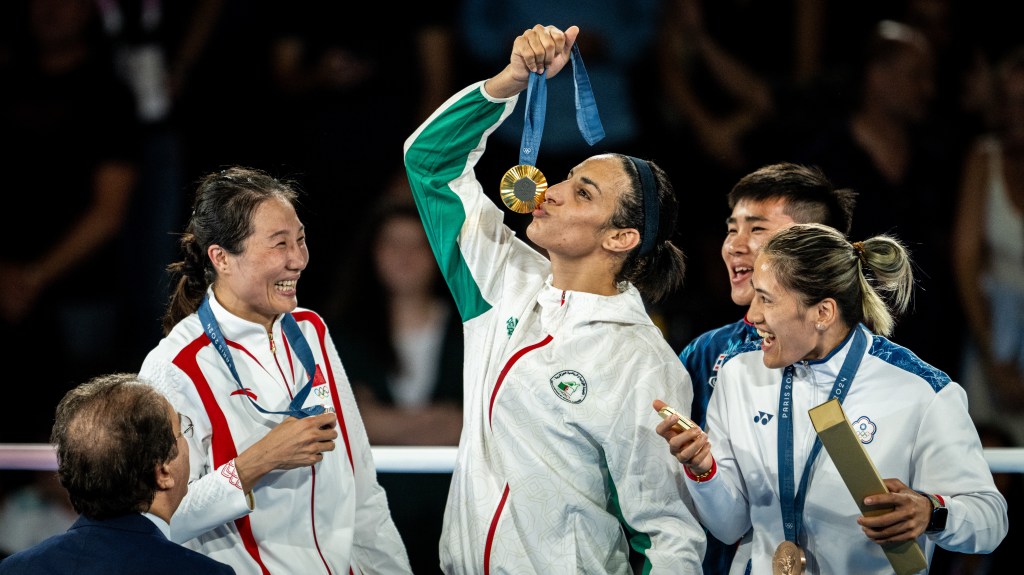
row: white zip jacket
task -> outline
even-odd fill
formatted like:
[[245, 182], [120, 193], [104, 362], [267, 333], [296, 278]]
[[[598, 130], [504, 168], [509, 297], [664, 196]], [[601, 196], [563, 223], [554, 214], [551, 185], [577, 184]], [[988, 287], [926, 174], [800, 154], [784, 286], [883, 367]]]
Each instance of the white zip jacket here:
[[[983, 554], [995, 548], [1007, 533], [1006, 502], [995, 486], [975, 427], [968, 414], [965, 391], [945, 374], [920, 360], [912, 352], [858, 326], [868, 337], [868, 348], [841, 405], [882, 478], [897, 478], [915, 490], [942, 496], [949, 510], [945, 531], [920, 536], [919, 541], [929, 561], [937, 544], [949, 550]], [[783, 370], [765, 368], [760, 349], [739, 354], [722, 366], [708, 412], [708, 432], [718, 471], [706, 482], [687, 481], [701, 519], [718, 539], [734, 542], [752, 526], [751, 574], [770, 574], [772, 554], [785, 538], [780, 507], [777, 450], [779, 396]], [[821, 449], [812, 467], [803, 516], [803, 533], [798, 542], [807, 555], [807, 574], [875, 574], [893, 573], [881, 547], [867, 538], [855, 520], [862, 514], [825, 449]], [[816, 435], [807, 410], [826, 402], [853, 339], [852, 335], [827, 358], [795, 364], [793, 391], [794, 482], [797, 486]], [[744, 574], [746, 560], [733, 562], [731, 574]]]
[[234, 316], [220, 305], [209, 289], [209, 300], [246, 391], [241, 391], [224, 361], [206, 335], [195, 312], [183, 320], [146, 356], [139, 377], [163, 392], [177, 411], [190, 417], [194, 424], [193, 437], [189, 439], [191, 472], [189, 491], [171, 520], [172, 539], [231, 566], [240, 574], [323, 574], [411, 573], [406, 551], [390, 515], [384, 491], [377, 482], [371, 450], [349, 383], [325, 324], [315, 312], [299, 308], [292, 312], [314, 355], [319, 374], [305, 405], [320, 404], [338, 413], [338, 437], [335, 451], [325, 453], [322, 461], [311, 467], [273, 471], [261, 479], [252, 491], [252, 510], [234, 471], [234, 457], [268, 433], [286, 416], [262, 414], [250, 402], [249, 395], [265, 410], [282, 411], [309, 378], [282, 331], [280, 317], [274, 323], [271, 338], [263, 326]]
[[691, 513], [681, 470], [654, 429], [660, 419], [651, 406], [656, 397], [680, 406], [690, 405], [693, 389], [682, 365], [646, 312], [638, 292], [630, 285], [614, 297], [558, 290], [550, 285], [550, 262], [519, 239], [503, 223], [503, 213], [484, 193], [498, 194], [498, 175], [486, 192], [472, 173], [488, 136], [513, 109], [516, 99], [494, 99], [477, 83], [454, 95], [405, 142], [405, 158], [410, 182], [430, 243], [462, 316], [465, 331], [464, 424], [445, 515], [440, 551], [442, 569], [449, 574], [541, 573], [550, 574], [629, 573], [627, 542], [645, 556], [650, 573], [699, 573], [705, 535]]

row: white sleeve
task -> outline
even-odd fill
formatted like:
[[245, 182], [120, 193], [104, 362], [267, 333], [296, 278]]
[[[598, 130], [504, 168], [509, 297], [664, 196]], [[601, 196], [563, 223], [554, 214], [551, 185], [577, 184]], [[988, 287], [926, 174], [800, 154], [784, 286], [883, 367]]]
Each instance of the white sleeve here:
[[405, 547], [391, 516], [385, 492], [378, 482], [375, 465], [365, 428], [357, 407], [351, 387], [329, 332], [325, 336], [325, 346], [335, 374], [340, 404], [344, 412], [345, 422], [353, 459], [356, 500], [355, 509], [355, 525], [353, 541], [352, 564], [359, 567], [358, 572], [386, 575], [393, 574], [411, 574], [411, 569]]
[[924, 415], [912, 455], [914, 477], [908, 482], [917, 490], [942, 497], [949, 511], [945, 529], [940, 532], [928, 535], [936, 544], [948, 550], [966, 553], [988, 553], [995, 549], [1004, 538], [1008, 530], [1007, 503], [996, 487], [977, 432], [967, 410], [966, 394], [960, 385], [951, 382], [938, 392]]
[[212, 427], [197, 393], [181, 370], [167, 360], [147, 357], [138, 376], [161, 392], [178, 412], [187, 416], [193, 421], [194, 427], [192, 438], [186, 438], [189, 446], [190, 472], [188, 491], [171, 519], [171, 540], [181, 544], [212, 529], [242, 517], [252, 511], [251, 502], [242, 489], [233, 460], [224, 464], [218, 469], [211, 469], [212, 454], [211, 449]]
[[620, 416], [613, 424], [604, 448], [622, 519], [634, 549], [641, 548], [650, 565], [650, 573], [658, 574], [699, 573], [706, 546], [706, 535], [695, 517], [690, 499], [683, 485], [685, 479], [680, 465], [670, 453], [664, 440], [654, 431], [660, 418], [651, 406], [655, 399], [661, 399], [671, 405], [688, 405], [692, 399], [692, 384], [681, 363], [671, 352], [667, 361], [639, 376], [619, 412]]
[[751, 527], [749, 503], [742, 471], [738, 468], [728, 426], [729, 388], [728, 372], [724, 367], [719, 373], [718, 383], [709, 403], [706, 419], [707, 431], [717, 469], [712, 477], [699, 483], [687, 477], [686, 485], [693, 499], [700, 520], [716, 538], [724, 542], [737, 542]]

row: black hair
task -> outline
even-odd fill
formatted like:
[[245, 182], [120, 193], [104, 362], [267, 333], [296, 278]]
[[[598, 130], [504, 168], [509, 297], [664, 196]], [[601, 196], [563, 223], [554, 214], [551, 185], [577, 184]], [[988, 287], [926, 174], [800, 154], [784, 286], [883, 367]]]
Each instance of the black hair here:
[[278, 179], [260, 170], [241, 167], [233, 167], [203, 176], [199, 182], [190, 219], [179, 243], [183, 259], [168, 266], [173, 289], [163, 321], [163, 328], [165, 335], [180, 321], [198, 309], [209, 287], [217, 277], [206, 251], [212, 245], [218, 245], [229, 253], [238, 254], [243, 251], [245, 241], [254, 231], [253, 219], [258, 208], [267, 198], [282, 198], [294, 206], [298, 203], [298, 189], [295, 184]]
[[839, 230], [845, 235], [849, 234], [851, 226], [856, 197], [856, 192], [847, 188], [836, 188], [819, 167], [787, 162], [765, 165], [741, 178], [728, 194], [728, 203], [730, 210], [743, 200], [759, 202], [769, 200], [781, 199], [785, 201], [784, 212], [798, 223], [820, 223]]
[[[617, 282], [629, 281], [650, 301], [657, 302], [682, 286], [685, 275], [685, 258], [682, 250], [672, 243], [678, 212], [678, 203], [673, 186], [664, 170], [651, 160], [637, 160], [646, 162], [653, 175], [659, 203], [658, 232], [650, 252], [640, 256], [641, 247], [640, 243], [628, 254], [616, 277]], [[619, 229], [633, 228], [644, 231], [645, 221], [643, 188], [640, 175], [632, 160], [627, 156], [617, 154], [630, 181], [630, 192], [621, 194], [619, 203], [610, 220], [610, 225]]]

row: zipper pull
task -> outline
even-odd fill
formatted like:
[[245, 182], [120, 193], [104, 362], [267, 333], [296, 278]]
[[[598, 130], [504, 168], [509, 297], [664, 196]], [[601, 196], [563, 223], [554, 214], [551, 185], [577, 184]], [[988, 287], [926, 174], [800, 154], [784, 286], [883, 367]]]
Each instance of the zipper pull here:
[[276, 355], [276, 347], [272, 331], [269, 331], [268, 333], [270, 344], [270, 349], [272, 353]]

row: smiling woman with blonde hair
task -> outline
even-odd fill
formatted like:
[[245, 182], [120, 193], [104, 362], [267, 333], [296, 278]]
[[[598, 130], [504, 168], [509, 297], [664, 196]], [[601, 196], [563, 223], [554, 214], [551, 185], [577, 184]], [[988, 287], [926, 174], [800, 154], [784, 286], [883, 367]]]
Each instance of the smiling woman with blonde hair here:
[[[686, 482], [701, 520], [721, 541], [734, 541], [752, 529], [750, 574], [771, 573], [774, 560], [802, 556], [807, 573], [892, 573], [881, 545], [916, 540], [930, 558], [936, 546], [967, 553], [987, 553], [996, 547], [1007, 533], [1006, 501], [994, 485], [961, 386], [911, 352], [885, 338], [895, 323], [884, 294], [898, 313], [907, 307], [913, 285], [910, 256], [898, 240], [882, 235], [851, 244], [839, 231], [819, 224], [798, 224], [780, 231], [763, 246], [755, 262], [752, 280], [755, 295], [747, 316], [762, 338], [760, 349], [737, 354], [722, 365], [708, 411], [706, 435], [699, 427], [676, 433], [674, 415], [656, 426], [690, 479]], [[823, 453], [807, 411], [833, 398], [838, 399], [889, 491], [867, 497], [863, 503], [893, 509], [871, 517], [863, 516], [832, 461]], [[733, 565], [732, 572], [742, 572], [746, 565]]]

